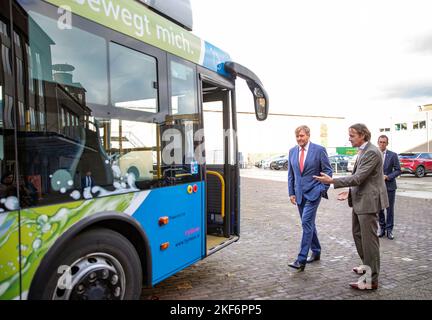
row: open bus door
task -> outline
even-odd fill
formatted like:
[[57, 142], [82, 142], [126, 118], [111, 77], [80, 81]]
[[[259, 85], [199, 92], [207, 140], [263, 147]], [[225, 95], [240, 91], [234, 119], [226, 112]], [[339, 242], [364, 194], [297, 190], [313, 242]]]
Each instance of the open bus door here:
[[[206, 231], [207, 254], [213, 253], [231, 243], [238, 240], [240, 233], [240, 186], [236, 108], [234, 82], [213, 73], [209, 73], [200, 68], [201, 94], [206, 162], [204, 167], [206, 183], [206, 204], [207, 226]], [[235, 62], [226, 62], [224, 66], [226, 72], [230, 74], [234, 80], [237, 76], [245, 80], [254, 98], [255, 114], [258, 121], [262, 121], [267, 118], [269, 107], [269, 101], [268, 96], [259, 78], [247, 68]]]
[[200, 75], [201, 81], [201, 94], [206, 162], [205, 168], [206, 190], [207, 254], [210, 254], [237, 240], [239, 236], [239, 178], [237, 150], [235, 107], [235, 94], [233, 84], [222, 77], [207, 74], [204, 70]]

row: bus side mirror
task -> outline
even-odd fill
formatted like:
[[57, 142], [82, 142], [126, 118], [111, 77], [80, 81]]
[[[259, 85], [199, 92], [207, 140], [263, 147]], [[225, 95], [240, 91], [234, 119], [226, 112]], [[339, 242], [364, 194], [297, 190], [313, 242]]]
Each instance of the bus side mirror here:
[[254, 98], [255, 109], [255, 113], [257, 120], [262, 121], [266, 119], [268, 115], [268, 110], [269, 105], [268, 96], [264, 89], [257, 83], [248, 81], [248, 85], [253, 94]]
[[234, 78], [238, 76], [246, 81], [249, 88], [253, 94], [255, 107], [255, 112], [257, 120], [262, 121], [266, 119], [268, 115], [269, 107], [269, 99], [267, 93], [258, 77], [251, 71], [245, 67], [237, 63], [231, 61], [227, 61], [224, 65], [225, 71], [231, 74]]

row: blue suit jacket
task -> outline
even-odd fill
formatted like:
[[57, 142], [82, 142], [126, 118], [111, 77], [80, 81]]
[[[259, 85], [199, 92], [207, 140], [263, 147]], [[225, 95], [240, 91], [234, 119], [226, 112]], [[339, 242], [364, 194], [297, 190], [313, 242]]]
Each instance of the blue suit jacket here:
[[396, 179], [395, 178], [401, 174], [400, 161], [399, 163], [398, 155], [394, 152], [387, 150], [386, 155], [383, 166], [384, 175], [388, 176], [388, 180], [385, 181], [386, 185], [388, 191], [393, 191], [397, 189]]
[[290, 150], [289, 154], [288, 177], [288, 186], [289, 196], [295, 195], [297, 204], [301, 204], [303, 197], [310, 201], [314, 201], [321, 197], [327, 198], [327, 191], [330, 185], [325, 185], [313, 178], [314, 175], [319, 176], [321, 171], [332, 177], [332, 168], [329, 161], [327, 153], [325, 148], [316, 144], [310, 143], [309, 149], [305, 160], [303, 173], [300, 173], [299, 162], [299, 146], [296, 146]]

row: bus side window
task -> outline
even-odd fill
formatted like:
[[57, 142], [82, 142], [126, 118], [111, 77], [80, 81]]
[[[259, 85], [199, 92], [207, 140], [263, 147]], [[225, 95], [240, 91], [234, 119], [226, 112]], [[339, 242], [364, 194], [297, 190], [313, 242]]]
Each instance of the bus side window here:
[[198, 112], [196, 76], [196, 72], [195, 67], [184, 61], [177, 61], [177, 59], [172, 59], [170, 62], [170, 77], [171, 99], [172, 115], [181, 114], [179, 115], [192, 114], [197, 114]]
[[157, 62], [156, 58], [114, 43], [109, 43], [110, 61], [110, 75], [111, 103], [114, 107], [145, 112], [150, 113], [154, 113], [158, 112], [157, 66]]
[[[91, 104], [108, 105], [107, 41], [103, 38], [74, 25], [72, 29], [62, 29], [58, 28], [56, 19], [37, 12], [30, 11], [26, 31], [17, 25], [14, 35], [14, 41], [18, 54], [18, 100], [15, 106], [18, 110], [17, 130], [20, 182], [20, 204], [23, 208], [71, 201], [83, 199], [80, 181], [89, 165], [96, 184], [109, 191], [113, 188], [113, 176], [107, 155], [103, 152], [97, 131], [90, 122]], [[81, 44], [91, 42], [91, 51]], [[7, 118], [6, 123], [12, 122]]]
[[166, 117], [165, 122], [161, 127], [162, 147], [162, 155], [164, 176], [173, 184], [186, 183], [201, 180], [200, 170], [201, 166], [204, 162], [201, 151], [202, 135], [200, 135], [200, 118], [198, 112], [196, 76], [196, 71], [195, 66], [187, 62], [171, 56], [169, 72], [170, 76], [169, 80], [169, 84], [171, 96], [171, 114]]
[[99, 119], [98, 122], [103, 130], [99, 131], [104, 134], [100, 137], [104, 142], [104, 148], [111, 162], [114, 178], [114, 184], [117, 189], [122, 186], [129, 186], [134, 191], [141, 189], [150, 189], [161, 185], [158, 182], [160, 178], [160, 153], [158, 145], [158, 125], [153, 123], [149, 123], [116, 119]]

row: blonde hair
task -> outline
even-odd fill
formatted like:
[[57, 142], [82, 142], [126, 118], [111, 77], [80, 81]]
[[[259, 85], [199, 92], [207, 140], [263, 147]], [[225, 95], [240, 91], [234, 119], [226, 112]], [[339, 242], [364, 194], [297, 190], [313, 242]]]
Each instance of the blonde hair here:
[[310, 136], [310, 129], [309, 127], [305, 125], [302, 125], [298, 127], [295, 130], [295, 134], [297, 135], [301, 132], [299, 131], [304, 131], [307, 136]]

